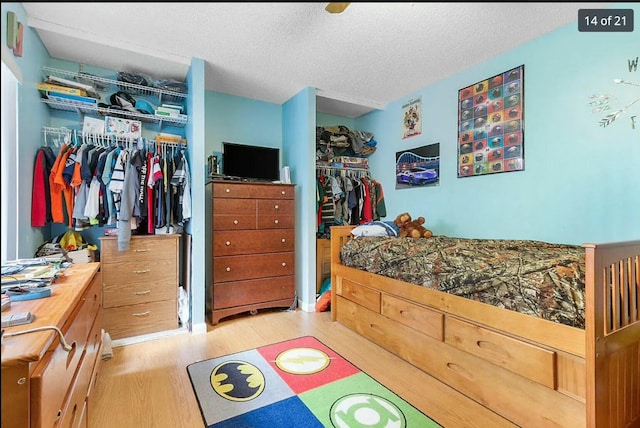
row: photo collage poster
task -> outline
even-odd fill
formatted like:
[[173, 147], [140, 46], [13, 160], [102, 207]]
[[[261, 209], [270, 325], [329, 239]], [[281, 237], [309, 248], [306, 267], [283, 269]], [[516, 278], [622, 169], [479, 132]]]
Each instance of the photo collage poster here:
[[458, 177], [465, 177], [524, 170], [524, 86], [524, 65], [517, 67], [459, 90], [458, 169]]

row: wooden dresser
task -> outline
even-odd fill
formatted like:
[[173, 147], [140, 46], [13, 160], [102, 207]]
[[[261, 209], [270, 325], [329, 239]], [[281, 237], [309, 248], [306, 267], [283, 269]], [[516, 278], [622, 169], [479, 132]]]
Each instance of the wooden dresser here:
[[180, 235], [140, 235], [131, 237], [130, 248], [125, 251], [118, 251], [117, 237], [101, 237], [101, 257], [103, 285], [104, 328], [114, 340], [124, 338], [159, 332], [178, 328], [179, 249]]
[[5, 328], [5, 333], [10, 334], [35, 328], [54, 326], [60, 330], [71, 349], [65, 350], [55, 330], [51, 329], [9, 337], [2, 337], [2, 428], [14, 428], [87, 427], [88, 414], [91, 410], [90, 398], [101, 360], [102, 346], [102, 283], [98, 263], [75, 264], [64, 271], [64, 276], [56, 281], [50, 297], [34, 300], [11, 302], [11, 308], [2, 312], [2, 316], [29, 311], [35, 315], [35, 320], [29, 324]]
[[295, 240], [295, 186], [291, 184], [279, 184], [244, 182], [212, 181], [212, 229], [213, 283], [211, 289], [207, 291], [207, 312], [213, 326], [222, 318], [247, 311], [254, 313], [260, 308], [291, 307], [295, 300], [294, 244]]

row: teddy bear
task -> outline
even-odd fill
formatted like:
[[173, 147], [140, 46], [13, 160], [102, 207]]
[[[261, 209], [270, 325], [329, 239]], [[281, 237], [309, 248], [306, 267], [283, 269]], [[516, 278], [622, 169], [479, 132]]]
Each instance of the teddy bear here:
[[403, 213], [398, 215], [394, 221], [394, 223], [400, 230], [399, 236], [403, 237], [422, 238], [420, 237], [429, 238], [433, 236], [432, 231], [422, 226], [425, 222], [425, 218], [421, 216], [412, 221], [410, 213]]

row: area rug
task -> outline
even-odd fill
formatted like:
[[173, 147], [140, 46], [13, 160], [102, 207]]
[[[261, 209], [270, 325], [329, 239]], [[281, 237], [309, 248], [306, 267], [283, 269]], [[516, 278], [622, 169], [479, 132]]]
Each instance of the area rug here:
[[311, 335], [220, 357], [188, 364], [187, 369], [206, 427], [225, 428], [251, 427], [255, 428], [310, 427], [367, 428], [439, 427], [441, 426]]

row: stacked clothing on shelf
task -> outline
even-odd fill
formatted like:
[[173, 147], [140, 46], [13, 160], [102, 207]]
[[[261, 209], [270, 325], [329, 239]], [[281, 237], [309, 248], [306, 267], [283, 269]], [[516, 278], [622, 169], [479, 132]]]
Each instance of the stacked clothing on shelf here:
[[356, 130], [351, 130], [347, 127], [342, 125], [332, 126], [316, 127], [316, 160], [321, 160], [325, 161], [337, 156], [367, 156], [375, 152], [377, 143], [374, 139], [374, 134], [369, 132]]

